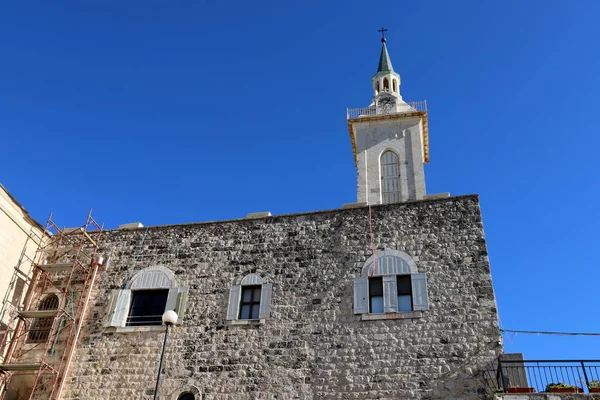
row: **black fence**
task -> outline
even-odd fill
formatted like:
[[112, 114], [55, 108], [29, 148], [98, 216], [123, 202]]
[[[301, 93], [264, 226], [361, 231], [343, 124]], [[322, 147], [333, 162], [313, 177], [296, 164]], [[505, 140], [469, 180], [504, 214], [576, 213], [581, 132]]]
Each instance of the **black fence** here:
[[507, 360], [500, 359], [494, 367], [489, 369], [485, 380], [490, 392], [539, 392], [564, 391], [574, 393], [581, 393], [600, 392], [600, 360]]

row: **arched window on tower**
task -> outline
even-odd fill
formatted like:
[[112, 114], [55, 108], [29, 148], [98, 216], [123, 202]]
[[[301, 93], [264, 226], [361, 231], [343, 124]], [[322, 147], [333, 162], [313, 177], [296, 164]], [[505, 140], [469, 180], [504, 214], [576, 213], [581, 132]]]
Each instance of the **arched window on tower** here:
[[393, 92], [398, 93], [397, 81], [398, 80], [394, 79], [392, 81]]
[[380, 163], [381, 169], [382, 204], [401, 202], [400, 193], [400, 169], [399, 158], [397, 154], [390, 150], [386, 150], [381, 156]]
[[[31, 328], [28, 334], [28, 342], [32, 343], [39, 342], [43, 342], [48, 339], [53, 322], [54, 317], [45, 317], [41, 318], [38, 318], [33, 321]], [[59, 300], [57, 296], [53, 294], [50, 294], [43, 299], [39, 304], [38, 311], [42, 311], [57, 310], [59, 305]]]
[[383, 83], [383, 87], [384, 91], [389, 91], [389, 80], [386, 78], [384, 78]]
[[379, 81], [376, 81], [375, 84], [375, 92], [376, 96], [378, 93], [379, 95], [380, 89]]

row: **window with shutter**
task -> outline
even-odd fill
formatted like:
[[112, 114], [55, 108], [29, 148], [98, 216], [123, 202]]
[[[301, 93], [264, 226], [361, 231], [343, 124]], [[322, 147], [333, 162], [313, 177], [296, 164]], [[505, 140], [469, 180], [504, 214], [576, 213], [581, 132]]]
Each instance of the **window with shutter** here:
[[[375, 254], [366, 261], [362, 268], [360, 277], [354, 279], [354, 314], [363, 314], [410, 313], [414, 311], [429, 310], [426, 276], [424, 273], [417, 273], [416, 263], [406, 254], [397, 250], [386, 249]], [[412, 317], [420, 317], [420, 313], [411, 313]], [[381, 319], [375, 316], [366, 319]]]
[[227, 314], [227, 320], [244, 322], [243, 321], [261, 320], [270, 317], [271, 307], [272, 283], [264, 283], [263, 279], [257, 274], [252, 273], [245, 276], [237, 280], [238, 284], [231, 287]]
[[107, 314], [104, 321], [104, 326], [126, 327], [161, 325], [163, 313], [168, 310], [176, 310], [178, 317], [177, 325], [182, 323], [187, 297], [187, 288], [177, 286], [174, 273], [165, 267], [148, 267], [138, 272], [130, 279], [122, 290], [114, 290], [109, 297], [107, 305]]

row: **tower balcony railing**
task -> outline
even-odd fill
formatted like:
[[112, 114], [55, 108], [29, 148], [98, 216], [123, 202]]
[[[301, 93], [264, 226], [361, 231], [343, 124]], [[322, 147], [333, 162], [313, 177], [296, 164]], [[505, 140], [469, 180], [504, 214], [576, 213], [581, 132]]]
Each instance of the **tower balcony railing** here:
[[375, 105], [367, 107], [347, 109], [347, 119], [353, 119], [363, 117], [396, 114], [404, 114], [418, 112], [423, 112], [427, 111], [427, 104], [425, 100], [421, 101], [406, 103], [402, 103], [398, 105], [387, 105], [379, 106]]

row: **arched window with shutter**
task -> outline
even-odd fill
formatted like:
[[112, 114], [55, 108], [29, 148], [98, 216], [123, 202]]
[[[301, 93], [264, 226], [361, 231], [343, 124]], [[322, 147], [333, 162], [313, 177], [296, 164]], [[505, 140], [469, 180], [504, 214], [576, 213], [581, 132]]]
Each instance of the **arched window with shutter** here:
[[272, 284], [267, 282], [258, 274], [251, 273], [238, 280], [237, 284], [232, 286], [230, 290], [228, 309], [226, 319], [235, 322], [245, 322], [262, 320], [270, 316], [271, 304]]
[[168, 310], [175, 310], [178, 315], [178, 324], [182, 324], [188, 293], [188, 288], [178, 286], [173, 272], [165, 267], [158, 266], [146, 268], [138, 272], [130, 279], [122, 290], [113, 290], [110, 300], [105, 322], [105, 326], [123, 327], [128, 326], [149, 326], [162, 324], [162, 314]]
[[387, 249], [378, 252], [367, 260], [363, 266], [360, 277], [354, 280], [354, 314], [363, 314], [409, 313], [415, 311], [424, 311], [429, 309], [426, 274], [418, 272], [416, 264], [410, 256], [398, 250]]
[[[46, 341], [49, 337], [53, 322], [54, 317], [46, 317], [42, 318], [38, 318], [34, 320], [28, 334], [28, 342], [33, 343]], [[59, 300], [57, 296], [53, 294], [50, 294], [43, 299], [39, 304], [38, 311], [58, 310]]]
[[381, 156], [380, 162], [381, 168], [381, 182], [382, 204], [401, 202], [400, 181], [400, 166], [398, 154], [390, 150], [386, 150]]

